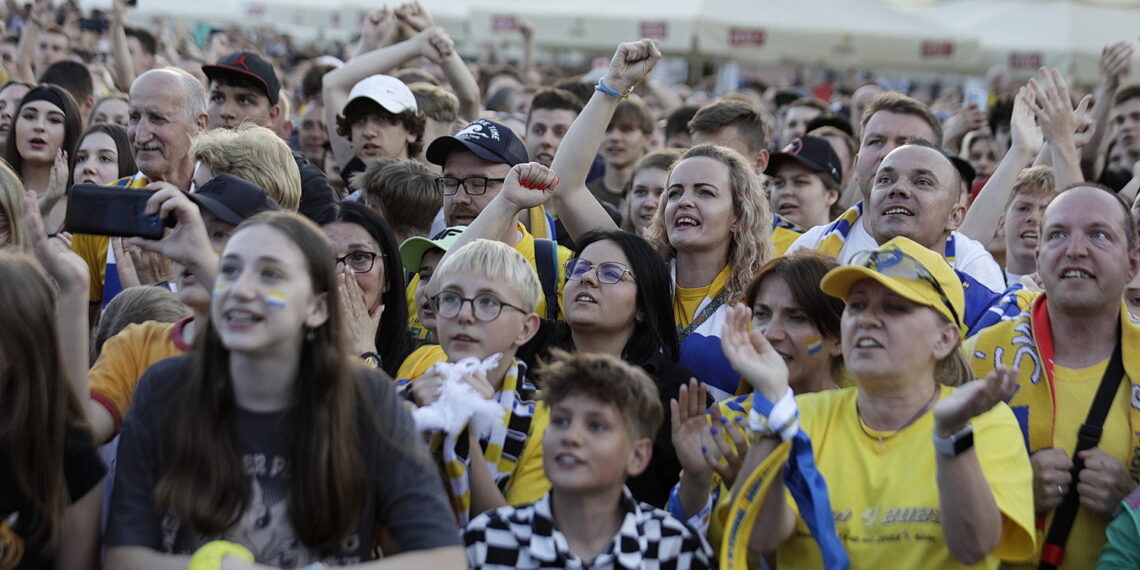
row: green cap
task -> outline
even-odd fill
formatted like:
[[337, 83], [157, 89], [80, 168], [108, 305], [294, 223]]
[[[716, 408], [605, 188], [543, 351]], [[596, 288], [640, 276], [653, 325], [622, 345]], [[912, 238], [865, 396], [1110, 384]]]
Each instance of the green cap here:
[[424, 253], [434, 248], [440, 249], [445, 252], [451, 247], [466, 228], [466, 226], [454, 226], [445, 229], [435, 235], [430, 239], [418, 236], [407, 239], [400, 245], [399, 249], [403, 265], [406, 270], [414, 272], [419, 271]]

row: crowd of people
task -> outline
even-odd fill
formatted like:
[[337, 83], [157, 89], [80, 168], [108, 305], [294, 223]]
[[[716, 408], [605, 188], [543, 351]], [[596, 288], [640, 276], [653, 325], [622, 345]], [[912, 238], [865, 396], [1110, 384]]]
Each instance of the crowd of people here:
[[[217, 29], [198, 42], [181, 26], [128, 27], [124, 0], [107, 13], [39, 0], [5, 6], [0, 113], [0, 536], [0, 568], [710, 568], [1140, 568], [1140, 84], [1131, 84], [1132, 42], [1105, 46], [1098, 85], [1075, 87], [1056, 69], [1042, 69], [1022, 86], [996, 73], [987, 101], [965, 103], [957, 87], [907, 94], [869, 82], [778, 85], [751, 78], [727, 94], [653, 79], [661, 54], [651, 39], [619, 43], [607, 67], [584, 73], [535, 63], [536, 31], [523, 24], [524, 58], [517, 64], [465, 60], [419, 2], [379, 9], [364, 17], [356, 45], [301, 49], [270, 29]], [[93, 208], [99, 193], [140, 199]], [[132, 229], [145, 219], [164, 228], [150, 237]]]

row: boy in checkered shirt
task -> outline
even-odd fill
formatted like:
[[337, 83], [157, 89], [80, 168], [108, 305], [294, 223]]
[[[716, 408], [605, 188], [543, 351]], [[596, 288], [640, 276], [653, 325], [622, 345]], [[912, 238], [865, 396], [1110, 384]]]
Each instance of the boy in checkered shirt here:
[[666, 512], [635, 501], [624, 485], [627, 478], [643, 472], [652, 455], [652, 439], [662, 420], [663, 412], [654, 382], [640, 369], [609, 355], [555, 352], [555, 360], [540, 371], [544, 402], [550, 411], [550, 422], [543, 437], [543, 466], [553, 489], [535, 504], [519, 507], [502, 507], [474, 517], [462, 532], [471, 568], [572, 568], [595, 567], [634, 568], [709, 568], [714, 556], [703, 536]]

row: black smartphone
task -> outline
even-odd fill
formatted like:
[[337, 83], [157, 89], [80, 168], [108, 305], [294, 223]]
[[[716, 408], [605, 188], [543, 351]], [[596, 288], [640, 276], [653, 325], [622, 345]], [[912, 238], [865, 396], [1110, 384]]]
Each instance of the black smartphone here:
[[133, 7], [137, 6], [137, 0], [126, 0], [125, 3], [126, 6]]
[[78, 184], [73, 186], [69, 194], [65, 219], [65, 230], [74, 234], [78, 233], [122, 237], [141, 237], [149, 239], [159, 239], [163, 237], [165, 227], [173, 227], [174, 221], [172, 216], [164, 220], [155, 215], [145, 215], [146, 203], [154, 192], [113, 186], [104, 186], [89, 184]]

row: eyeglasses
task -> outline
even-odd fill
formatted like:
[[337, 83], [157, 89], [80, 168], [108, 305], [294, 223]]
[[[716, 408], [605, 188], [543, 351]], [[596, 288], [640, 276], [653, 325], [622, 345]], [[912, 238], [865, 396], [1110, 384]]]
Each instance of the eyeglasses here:
[[482, 176], [470, 176], [462, 179], [449, 176], [443, 176], [435, 179], [436, 188], [439, 193], [445, 196], [455, 195], [461, 185], [465, 188], [465, 192], [469, 195], [481, 195], [486, 192], [488, 183], [493, 182], [501, 183], [505, 181], [505, 178], [490, 178]]
[[918, 260], [898, 248], [888, 250], [868, 250], [857, 253], [851, 260], [851, 264], [866, 267], [884, 275], [912, 280], [922, 280], [933, 286], [940, 296], [942, 301], [953, 316], [956, 324], [960, 326], [962, 321], [948, 295], [931, 272]]
[[378, 256], [383, 258], [383, 255], [372, 252], [364, 251], [354, 251], [342, 256], [336, 258], [336, 265], [345, 264], [353, 273], [366, 273], [372, 270], [375, 260]]
[[633, 279], [633, 275], [629, 268], [622, 264], [615, 262], [603, 262], [596, 265], [587, 260], [579, 258], [572, 258], [566, 262], [566, 277], [570, 280], [580, 280], [593, 268], [597, 268], [597, 278], [600, 283], [611, 284], [618, 283], [627, 272]]
[[467, 302], [471, 303], [473, 315], [479, 321], [493, 321], [499, 317], [505, 306], [525, 314], [529, 313], [519, 307], [504, 302], [490, 294], [484, 294], [478, 295], [473, 298], [465, 298], [456, 292], [445, 291], [431, 298], [432, 305], [437, 316], [445, 318], [454, 318], [461, 312], [463, 304]]

